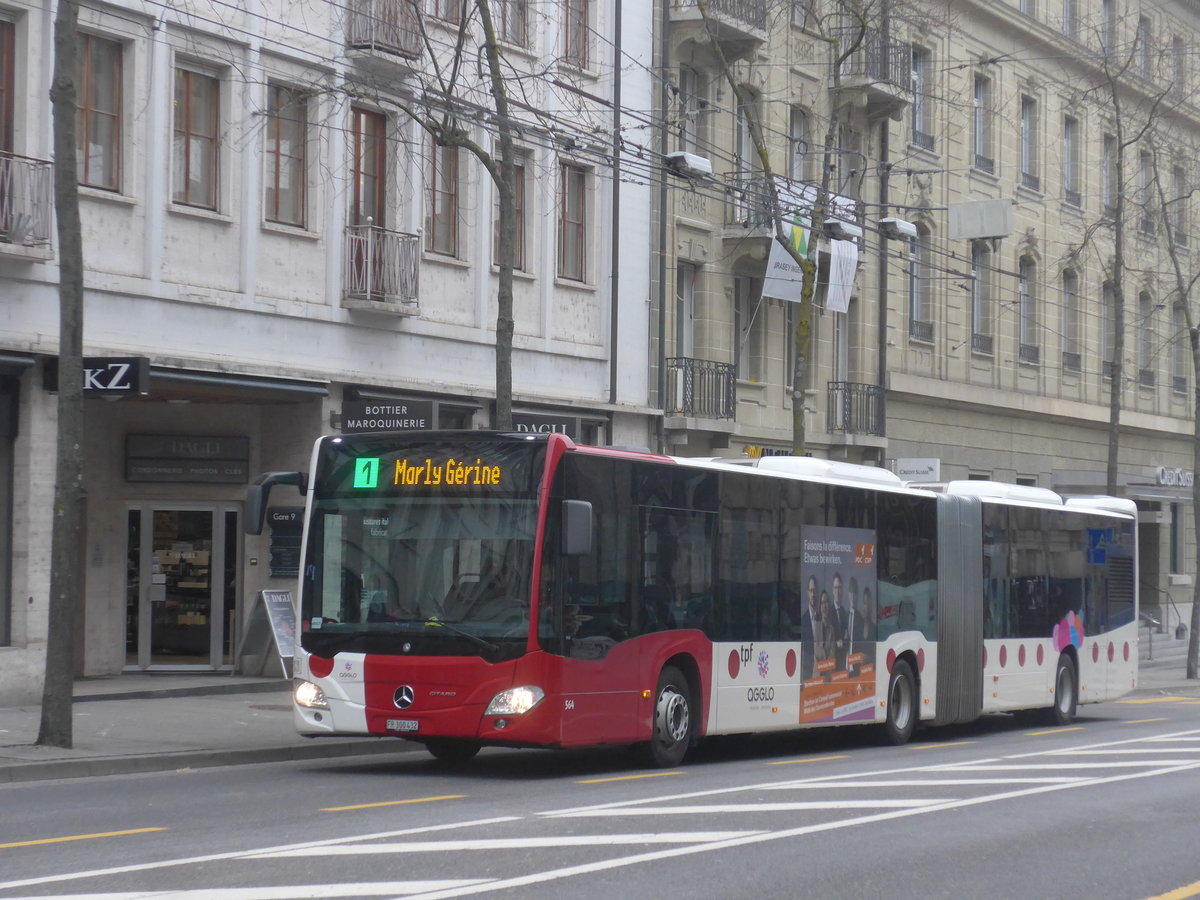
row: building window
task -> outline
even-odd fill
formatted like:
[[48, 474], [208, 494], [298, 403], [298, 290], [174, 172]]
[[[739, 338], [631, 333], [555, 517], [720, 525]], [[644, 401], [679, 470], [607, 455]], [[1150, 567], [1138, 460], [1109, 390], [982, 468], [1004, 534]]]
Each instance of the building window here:
[[296, 89], [272, 84], [268, 88], [267, 119], [265, 133], [265, 153], [267, 170], [265, 176], [265, 216], [268, 221], [300, 227], [305, 226], [306, 190], [307, 97]]
[[1018, 302], [1019, 362], [1030, 364], [1040, 364], [1040, 350], [1038, 332], [1038, 316], [1036, 292], [1036, 264], [1030, 256], [1024, 256], [1019, 260], [1018, 271]]
[[435, 144], [431, 147], [428, 189], [428, 203], [426, 219], [426, 250], [437, 254], [454, 257], [458, 255], [459, 169], [459, 148], [442, 146]]
[[1062, 0], [1062, 34], [1071, 38], [1075, 38], [1078, 33], [1078, 13], [1077, 0]]
[[1033, 190], [1040, 190], [1038, 147], [1039, 132], [1038, 123], [1038, 105], [1036, 100], [1028, 96], [1021, 96], [1020, 138], [1020, 150], [1022, 185]]
[[695, 356], [694, 331], [695, 299], [699, 268], [691, 263], [681, 262], [677, 264], [676, 279], [675, 352], [676, 357], [689, 358]]
[[1138, 312], [1139, 319], [1137, 332], [1138, 336], [1138, 346], [1137, 359], [1139, 371], [1139, 383], [1144, 386], [1151, 387], [1155, 384], [1153, 365], [1154, 355], [1154, 304], [1147, 292], [1139, 293]]
[[1115, 48], [1117, 21], [1116, 0], [1103, 0], [1102, 9], [1102, 32], [1103, 48], [1106, 55], [1112, 53]]
[[809, 121], [807, 112], [803, 109], [798, 107], [792, 107], [790, 112], [789, 135], [789, 160], [788, 173], [790, 178], [796, 181], [805, 181], [809, 170]]
[[930, 267], [930, 235], [922, 230], [909, 243], [908, 274], [909, 314], [909, 334], [912, 339], [928, 342], [933, 341], [933, 330]]
[[762, 380], [762, 372], [765, 328], [764, 323], [765, 313], [760, 292], [756, 289], [756, 280], [745, 276], [735, 276], [733, 280], [734, 296], [734, 349], [736, 376], [739, 380], [757, 382]]
[[1177, 393], [1186, 393], [1190, 360], [1190, 339], [1184, 307], [1177, 302], [1173, 307], [1172, 312], [1171, 359], [1171, 382], [1172, 390]]
[[1101, 307], [1102, 325], [1102, 349], [1103, 377], [1111, 379], [1113, 372], [1113, 362], [1115, 355], [1117, 308], [1116, 292], [1111, 282], [1106, 281], [1102, 288], [1102, 303]]
[[578, 68], [585, 68], [589, 65], [588, 37], [589, 0], [563, 0], [564, 46], [563, 61]]
[[679, 72], [679, 85], [678, 102], [679, 120], [678, 125], [679, 149], [702, 156], [709, 155], [701, 149], [705, 142], [702, 117], [708, 106], [703, 75], [693, 67], [683, 66]]
[[971, 283], [971, 312], [972, 346], [973, 351], [988, 354], [993, 352], [990, 299], [990, 251], [983, 241], [974, 241], [971, 248], [972, 260]]
[[1063, 123], [1063, 171], [1064, 201], [1076, 207], [1082, 206], [1081, 185], [1081, 164], [1080, 149], [1081, 145], [1079, 120], [1071, 116], [1065, 116]]
[[[426, 10], [429, 15], [451, 24], [461, 24], [462, 14], [462, 8], [465, 4], [463, 0], [426, 0]], [[408, 0], [403, 0], [406, 4]]]
[[1019, 11], [1023, 14], [1030, 17], [1036, 17], [1036, 0], [1019, 0], [1018, 5]]
[[12, 152], [14, 148], [13, 140], [14, 136], [13, 111], [15, 92], [14, 57], [14, 25], [10, 22], [0, 21], [0, 151]]
[[1138, 17], [1135, 39], [1135, 62], [1139, 74], [1149, 78], [1152, 71], [1152, 36], [1151, 23], [1149, 17], [1143, 15]]
[[496, 5], [498, 16], [497, 29], [499, 38], [508, 43], [519, 46], [526, 46], [528, 39], [528, 17], [527, 0], [500, 0]]
[[385, 227], [386, 222], [386, 207], [384, 190], [386, 167], [385, 143], [386, 135], [386, 117], [381, 113], [356, 107], [352, 111], [351, 200], [349, 219], [351, 226], [369, 226]]
[[1190, 192], [1185, 169], [1180, 165], [1175, 165], [1172, 171], [1172, 180], [1173, 198], [1170, 217], [1173, 231], [1172, 239], [1177, 247], [1184, 248], [1188, 246], [1188, 239], [1189, 221], [1188, 208]]
[[119, 190], [121, 173], [121, 141], [122, 49], [120, 43], [81, 33], [79, 46], [80, 60], [77, 81], [77, 172], [79, 184], [114, 191]]
[[173, 168], [173, 202], [180, 204], [216, 210], [217, 198], [219, 151], [219, 83], [216, 78], [178, 67], [175, 71]]
[[574, 281], [584, 281], [586, 277], [587, 255], [586, 250], [587, 228], [587, 170], [575, 165], [564, 163], [561, 167], [560, 189], [561, 193], [558, 228], [559, 234], [558, 277]]
[[512, 223], [501, 222], [499, 211], [499, 193], [497, 189], [494, 211], [493, 258], [495, 266], [500, 264], [500, 235], [504, 229], [512, 231], [515, 245], [513, 264], [514, 271], [526, 271], [525, 245], [526, 239], [526, 186], [527, 156], [523, 153], [519, 153], [514, 160], [513, 170], [514, 174], [513, 183], [514, 219]]
[[1172, 90], [1176, 96], [1183, 96], [1187, 88], [1187, 54], [1186, 43], [1183, 37], [1177, 35], [1172, 40]]
[[985, 76], [976, 74], [974, 78], [973, 95], [973, 133], [974, 167], [988, 173], [994, 173], [995, 165], [992, 147], [992, 89], [991, 80]]
[[792, 24], [801, 28], [807, 28], [816, 23], [815, 0], [791, 0], [791, 16]]
[[1116, 140], [1113, 135], [1106, 133], [1103, 137], [1102, 164], [1102, 198], [1105, 214], [1110, 217], [1116, 215], [1118, 177], [1117, 176], [1117, 160], [1118, 156]]
[[932, 118], [932, 104], [930, 86], [930, 51], [925, 48], [915, 45], [911, 48], [912, 70], [911, 78], [912, 84], [911, 124], [913, 144], [927, 150], [933, 150], [935, 145]]
[[1079, 336], [1080, 320], [1078, 277], [1074, 271], [1068, 270], [1062, 273], [1062, 306], [1063, 310], [1062, 335], [1062, 367], [1065, 372], [1081, 372], [1081, 353]]
[[1154, 166], [1152, 154], [1148, 151], [1140, 151], [1139, 156], [1139, 171], [1138, 202], [1140, 206], [1139, 229], [1143, 235], [1151, 236], [1156, 232], [1153, 208], [1153, 172]]

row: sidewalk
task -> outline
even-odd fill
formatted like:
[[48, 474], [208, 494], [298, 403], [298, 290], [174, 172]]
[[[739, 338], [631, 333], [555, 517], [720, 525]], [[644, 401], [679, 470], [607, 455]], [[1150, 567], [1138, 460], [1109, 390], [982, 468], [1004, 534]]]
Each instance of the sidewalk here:
[[417, 745], [392, 738], [303, 738], [294, 732], [290, 700], [290, 682], [279, 678], [244, 677], [208, 673], [199, 675], [131, 674], [75, 682], [72, 749], [35, 746], [40, 723], [40, 706], [0, 707], [0, 783], [157, 771], [262, 762], [401, 752], [419, 749]]
[[[392, 738], [304, 739], [293, 731], [288, 681], [277, 678], [240, 677], [220, 674], [188, 675], [132, 674], [102, 679], [85, 679], [75, 683], [73, 748], [67, 750], [34, 745], [40, 724], [40, 706], [0, 708], [0, 784], [65, 778], [158, 771], [263, 762], [419, 751], [415, 744]], [[1155, 695], [1200, 697], [1200, 680], [1187, 681], [1182, 657], [1142, 662], [1136, 696], [1151, 697]]]

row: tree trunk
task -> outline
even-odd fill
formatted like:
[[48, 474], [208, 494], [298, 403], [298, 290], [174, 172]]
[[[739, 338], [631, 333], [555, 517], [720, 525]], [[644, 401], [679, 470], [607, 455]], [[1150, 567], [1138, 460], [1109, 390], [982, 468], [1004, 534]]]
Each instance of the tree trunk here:
[[75, 617], [80, 604], [80, 566], [82, 526], [82, 360], [83, 282], [81, 232], [78, 205], [75, 126], [78, 7], [75, 0], [60, 0], [56, 14], [54, 75], [51, 93], [55, 155], [54, 180], [60, 279], [60, 340], [58, 374], [56, 475], [51, 544], [51, 566], [45, 677], [38, 744], [65, 747], [72, 746], [72, 718]]

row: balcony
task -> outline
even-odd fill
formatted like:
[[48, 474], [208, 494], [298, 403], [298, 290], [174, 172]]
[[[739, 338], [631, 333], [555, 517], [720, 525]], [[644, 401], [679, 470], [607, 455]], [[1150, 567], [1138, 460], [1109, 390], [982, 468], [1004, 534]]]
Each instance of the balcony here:
[[50, 259], [53, 199], [52, 188], [53, 170], [50, 161], [34, 159], [0, 151], [0, 254], [41, 259]]
[[397, 62], [419, 58], [422, 50], [421, 36], [414, 7], [409, 0], [351, 0], [347, 25], [347, 45], [350, 50]]
[[1040, 347], [1036, 345], [1021, 343], [1019, 346], [1019, 362], [1024, 364], [1035, 365], [1040, 363]]
[[860, 29], [856, 27], [842, 29], [838, 35], [844, 47], [862, 39], [858, 48], [843, 62], [841, 73], [841, 93], [856, 96], [871, 115], [882, 113], [894, 116], [911, 100], [912, 54], [911, 44], [889, 39], [883, 32], [873, 28]]
[[344, 243], [343, 280], [344, 306], [353, 309], [364, 309], [401, 315], [415, 315], [419, 313], [418, 296], [418, 265], [420, 246], [418, 235], [393, 231], [374, 225], [347, 226]]
[[885, 436], [885, 396], [883, 388], [877, 385], [846, 382], [828, 382], [827, 387], [827, 431], [834, 433]]
[[934, 326], [932, 322], [915, 319], [911, 319], [909, 323], [909, 335], [912, 340], [927, 343], [932, 343], [934, 339]]
[[711, 30], [707, 28], [697, 0], [670, 0], [670, 20], [677, 39], [714, 39], [720, 42], [727, 57], [735, 59], [746, 56], [768, 39], [767, 0], [706, 0]]
[[1061, 360], [1062, 364], [1062, 368], [1064, 372], [1079, 373], [1082, 371], [1082, 358], [1080, 352], [1067, 351], [1063, 351]]
[[993, 338], [991, 334], [977, 333], [973, 333], [971, 341], [972, 345], [972, 351], [976, 353], [989, 355], [993, 354]]
[[667, 359], [667, 401], [665, 408], [667, 415], [680, 415], [688, 417], [716, 419], [734, 419], [736, 410], [735, 369], [733, 363], [723, 363], [700, 359], [675, 357]]
[[[774, 217], [772, 213], [768, 186], [764, 175], [759, 172], [733, 172], [725, 175], [726, 201], [725, 225], [748, 230], [763, 230], [766, 237], [774, 233]], [[738, 237], [745, 237], [744, 233]]]

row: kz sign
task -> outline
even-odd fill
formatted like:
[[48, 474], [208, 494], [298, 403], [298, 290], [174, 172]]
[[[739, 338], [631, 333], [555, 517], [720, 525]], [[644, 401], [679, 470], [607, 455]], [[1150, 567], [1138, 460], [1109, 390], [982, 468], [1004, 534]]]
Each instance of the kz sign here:
[[[132, 396], [148, 394], [150, 378], [149, 361], [147, 357], [84, 357], [82, 361], [82, 387], [84, 396]], [[58, 384], [58, 360], [49, 360], [46, 367], [45, 385], [47, 390], [56, 392]]]

